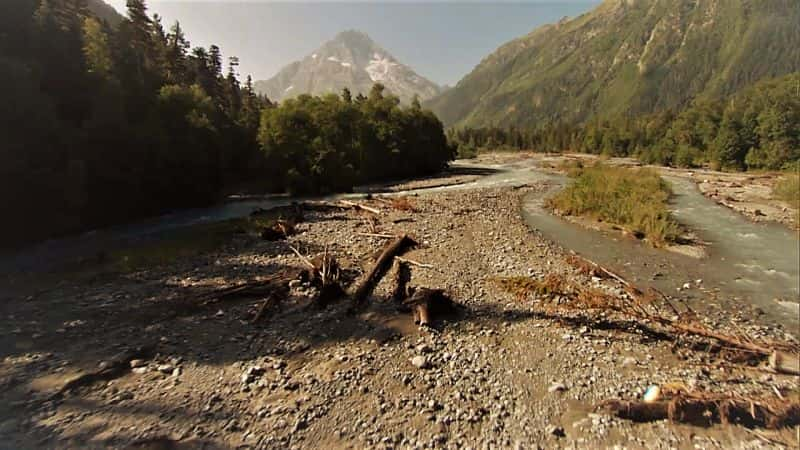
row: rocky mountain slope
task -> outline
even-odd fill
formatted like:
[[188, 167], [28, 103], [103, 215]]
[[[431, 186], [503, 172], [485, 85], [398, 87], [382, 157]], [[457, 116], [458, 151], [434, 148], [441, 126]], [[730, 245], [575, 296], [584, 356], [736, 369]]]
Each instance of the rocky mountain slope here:
[[101, 0], [88, 0], [87, 5], [88, 9], [99, 18], [108, 22], [110, 25], [115, 26], [119, 24], [124, 18], [115, 8]]
[[340, 33], [334, 38], [303, 59], [289, 64], [269, 80], [256, 82], [255, 87], [258, 92], [267, 95], [270, 99], [278, 101], [305, 93], [322, 94], [331, 92], [338, 93], [344, 88], [349, 88], [354, 96], [358, 93], [367, 94], [374, 83], [381, 83], [392, 93], [398, 96], [403, 101], [408, 102], [417, 94], [422, 100], [429, 99], [440, 92], [440, 88], [432, 82], [418, 75], [409, 67], [399, 62], [364, 33], [350, 30]]
[[790, 0], [606, 0], [594, 10], [581, 16], [537, 29], [528, 35], [507, 43], [486, 58], [452, 89], [427, 103], [447, 125], [528, 125], [555, 120], [579, 121], [595, 115], [648, 112], [669, 108], [679, 108], [697, 96], [724, 96], [758, 80], [800, 70], [800, 1]]

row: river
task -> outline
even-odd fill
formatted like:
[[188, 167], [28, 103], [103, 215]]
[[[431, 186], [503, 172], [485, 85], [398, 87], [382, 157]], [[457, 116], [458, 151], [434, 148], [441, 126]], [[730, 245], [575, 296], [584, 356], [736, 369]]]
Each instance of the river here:
[[[524, 160], [515, 163], [490, 165], [461, 161], [454, 163], [454, 167], [489, 170], [490, 174], [465, 184], [415, 190], [417, 194], [455, 189], [469, 189], [498, 186], [519, 186], [544, 181], [552, 186], [547, 193], [528, 194], [522, 206], [524, 219], [529, 226], [563, 247], [574, 251], [602, 265], [612, 268], [638, 284], [651, 285], [669, 294], [717, 302], [721, 308], [737, 304], [728, 300], [734, 298], [752, 303], [760, 308], [768, 318], [796, 330], [800, 323], [800, 310], [797, 303], [800, 298], [800, 245], [796, 234], [779, 224], [757, 224], [703, 196], [690, 180], [673, 176], [664, 177], [671, 183], [675, 194], [670, 205], [675, 217], [694, 231], [708, 246], [708, 257], [701, 259], [653, 248], [644, 243], [615, 233], [590, 230], [551, 215], [542, 208], [543, 198], [564, 186], [567, 181], [565, 177], [536, 170], [534, 161]], [[144, 240], [156, 239], [164, 233], [178, 228], [248, 215], [255, 209], [279, 206], [300, 199], [283, 196], [272, 196], [260, 198], [229, 202], [207, 208], [187, 210], [125, 226], [115, 227], [42, 243], [14, 253], [0, 255], [0, 268], [3, 272], [51, 270], [67, 262], [89, 257], [110, 249]], [[357, 198], [364, 194], [330, 195], [324, 199]], [[678, 291], [688, 282], [690, 289]]]

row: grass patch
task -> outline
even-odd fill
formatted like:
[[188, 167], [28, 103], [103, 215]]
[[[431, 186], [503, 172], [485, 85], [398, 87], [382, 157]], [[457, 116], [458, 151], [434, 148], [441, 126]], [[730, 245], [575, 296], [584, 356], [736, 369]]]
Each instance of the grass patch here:
[[668, 201], [672, 193], [668, 184], [655, 171], [648, 169], [631, 169], [597, 164], [587, 168], [573, 170], [571, 174], [575, 179], [571, 184], [546, 202], [548, 206], [562, 214], [588, 217], [620, 226], [638, 237], [646, 238], [653, 246], [660, 247], [667, 243], [676, 241], [680, 232], [679, 224], [670, 216], [668, 209]]
[[773, 190], [773, 194], [775, 197], [788, 203], [795, 209], [800, 209], [800, 174], [789, 174], [778, 181]]
[[103, 269], [123, 273], [139, 270], [149, 267], [170, 264], [180, 259], [193, 257], [218, 250], [228, 243], [233, 236], [239, 234], [258, 234], [264, 229], [273, 225], [279, 217], [279, 213], [267, 214], [231, 219], [219, 222], [197, 225], [173, 230], [151, 241], [147, 241], [139, 245], [115, 249], [101, 256], [100, 261]]
[[789, 174], [780, 179], [773, 188], [773, 194], [776, 198], [784, 201], [790, 204], [791, 207], [795, 209], [795, 226], [800, 229], [800, 174], [793, 173], [795, 174]]
[[580, 173], [584, 168], [583, 160], [578, 159], [565, 159], [561, 161], [557, 167], [560, 170], [564, 172], [569, 176], [574, 176]]

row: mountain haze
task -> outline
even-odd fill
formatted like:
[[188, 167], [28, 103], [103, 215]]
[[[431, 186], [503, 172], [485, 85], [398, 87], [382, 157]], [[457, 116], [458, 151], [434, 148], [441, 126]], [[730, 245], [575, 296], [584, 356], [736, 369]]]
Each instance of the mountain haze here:
[[366, 95], [375, 83], [382, 83], [391, 92], [407, 103], [417, 94], [422, 100], [429, 99], [442, 91], [436, 84], [418, 75], [409, 67], [399, 62], [364, 33], [350, 30], [340, 33], [311, 54], [286, 66], [269, 80], [256, 82], [255, 87], [258, 92], [276, 101], [306, 93], [311, 94], [340, 93], [342, 89], [348, 88], [354, 96], [361, 93]]
[[526, 125], [557, 120], [580, 121], [593, 116], [648, 112], [684, 106], [697, 96], [725, 96], [761, 79], [800, 71], [800, 0], [607, 0], [591, 12], [542, 27], [502, 46], [486, 58], [453, 88], [426, 103], [449, 126]]

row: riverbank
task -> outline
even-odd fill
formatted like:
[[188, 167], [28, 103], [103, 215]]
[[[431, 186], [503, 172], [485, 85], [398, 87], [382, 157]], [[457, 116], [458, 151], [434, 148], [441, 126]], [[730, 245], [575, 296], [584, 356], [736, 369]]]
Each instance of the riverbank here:
[[[614, 296], [624, 295], [618, 282], [585, 274], [570, 264], [571, 253], [525, 227], [519, 211], [523, 197], [549, 188], [537, 182], [526, 188], [499, 187], [422, 193], [408, 198], [407, 208], [396, 209], [376, 200], [368, 204], [382, 211], [377, 216], [351, 209], [311, 212], [286, 241], [265, 241], [252, 232], [235, 234], [217, 250], [128, 273], [75, 282], [64, 279], [50, 286], [16, 286], [15, 296], [3, 299], [1, 387], [0, 442], [11, 448], [124, 448], [133, 443], [159, 442], [183, 448], [242, 448], [398, 448], [529, 447], [610, 447], [615, 445], [655, 448], [692, 447], [755, 448], [794, 443], [795, 430], [749, 432], [740, 426], [696, 427], [660, 421], [637, 424], [593, 412], [594, 405], [608, 398], [640, 399], [648, 386], [678, 381], [697, 390], [753, 396], [797, 395], [798, 378], [737, 367], [717, 354], [690, 350], [691, 338], [672, 339], [590, 314], [557, 314], [535, 301], [521, 300], [497, 287], [496, 278], [560, 276], [574, 285], [590, 286]], [[315, 289], [293, 282], [289, 299], [256, 323], [249, 323], [264, 299], [249, 298], [198, 306], [186, 301], [210, 290], [305, 266], [292, 248], [311, 256], [325, 252], [336, 256], [345, 276], [355, 279], [369, 267], [386, 240], [374, 234], [409, 233], [421, 244], [403, 257], [432, 267], [412, 266], [412, 285], [444, 289], [464, 309], [432, 330], [416, 328], [411, 317], [386, 301], [393, 289], [393, 277], [385, 276], [361, 313], [349, 314], [350, 303], [345, 298], [325, 309], [307, 308]], [[761, 323], [753, 306], [697, 297], [687, 301], [714, 329], [759, 339], [791, 340], [781, 328]], [[47, 398], [81, 369], [91, 370], [123, 349], [156, 343], [154, 354], [113, 380], [98, 382], [58, 400]]]
[[[641, 164], [638, 160], [631, 158], [610, 158], [604, 162], [610, 165], [633, 167], [644, 167], [656, 170], [664, 176], [675, 177], [691, 180], [703, 195], [757, 223], [774, 222], [782, 224], [793, 230], [799, 227], [797, 209], [789, 202], [777, 197], [774, 192], [775, 186], [785, 174], [778, 172], [723, 172], [704, 169], [683, 169]], [[571, 164], [591, 165], [601, 159], [595, 155], [580, 154], [546, 155], [531, 153], [525, 153], [528, 157], [538, 160], [541, 167], [545, 170], [561, 173]], [[493, 162], [505, 159], [512, 161], [517, 157], [512, 154], [501, 154], [486, 157]]]

